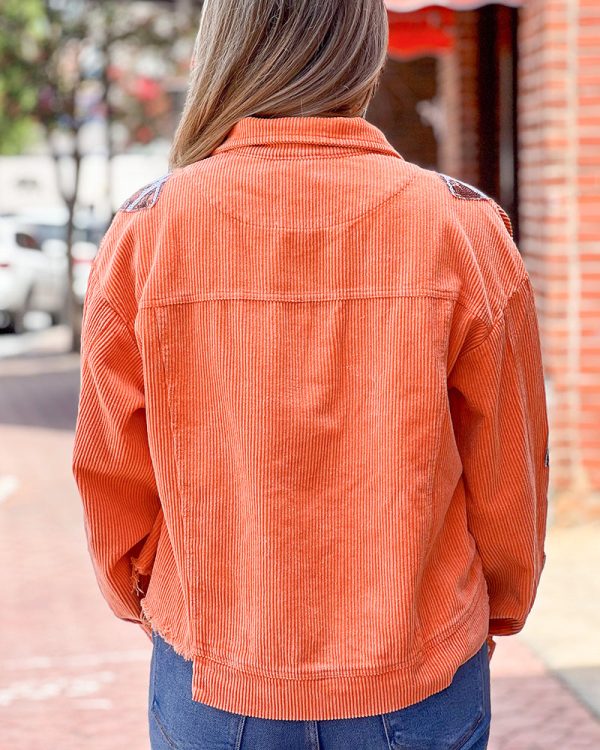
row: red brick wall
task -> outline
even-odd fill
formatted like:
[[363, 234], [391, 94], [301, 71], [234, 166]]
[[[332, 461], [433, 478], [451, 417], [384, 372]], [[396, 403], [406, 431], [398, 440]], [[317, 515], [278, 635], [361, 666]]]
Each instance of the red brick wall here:
[[579, 48], [577, 82], [579, 95], [578, 128], [578, 190], [579, 234], [578, 239], [582, 272], [582, 295], [583, 301], [581, 339], [581, 373], [583, 378], [581, 393], [582, 417], [582, 452], [587, 481], [596, 495], [595, 511], [599, 512], [600, 500], [600, 7], [597, 0], [580, 0], [578, 42]]
[[551, 477], [557, 520], [579, 520], [600, 514], [600, 82], [600, 9], [596, 0], [529, 0], [520, 12], [520, 112], [520, 183], [521, 249], [538, 295], [540, 321], [549, 388], [551, 428]]
[[[596, 0], [528, 0], [519, 12], [519, 129], [520, 247], [536, 291], [548, 390], [551, 436], [551, 488], [553, 517], [560, 523], [600, 516], [600, 3]], [[440, 169], [474, 184], [480, 183], [477, 84], [477, 12], [458, 13], [455, 51], [439, 60], [439, 78], [446, 114], [447, 131], [440, 149]]]

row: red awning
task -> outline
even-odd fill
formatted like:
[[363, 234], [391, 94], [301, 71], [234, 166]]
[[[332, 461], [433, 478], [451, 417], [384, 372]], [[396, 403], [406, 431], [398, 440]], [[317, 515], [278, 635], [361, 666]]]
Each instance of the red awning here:
[[[406, 59], [431, 55], [436, 56], [452, 50], [454, 39], [453, 33], [456, 11], [476, 8], [492, 3], [485, 0], [439, 0], [434, 4], [417, 0], [386, 0], [390, 24], [389, 54], [398, 59]], [[504, 0], [501, 4], [516, 7], [522, 5], [522, 0]]]
[[453, 48], [454, 11], [439, 7], [428, 7], [419, 11], [400, 13], [388, 11], [389, 19], [389, 54], [398, 59], [407, 59], [431, 55], [438, 55]]

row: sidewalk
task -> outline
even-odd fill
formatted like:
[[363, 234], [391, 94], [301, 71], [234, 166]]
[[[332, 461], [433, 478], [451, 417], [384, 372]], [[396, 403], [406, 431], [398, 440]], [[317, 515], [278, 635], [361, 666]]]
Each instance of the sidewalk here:
[[534, 607], [522, 632], [517, 636], [496, 639], [497, 645], [491, 664], [492, 682], [492, 737], [489, 750], [598, 750], [600, 746], [600, 650], [597, 639], [600, 626], [600, 579], [597, 573], [600, 560], [600, 525], [592, 526], [549, 529], [546, 546], [547, 558]]
[[[139, 627], [115, 619], [99, 592], [87, 551], [78, 496], [69, 468], [77, 404], [79, 364], [77, 355], [49, 355], [0, 359], [0, 553], [0, 585], [4, 607], [0, 644], [0, 750], [146, 750], [149, 746], [146, 720], [150, 643]], [[597, 750], [600, 746], [600, 649], [596, 643], [600, 626], [600, 528], [550, 529], [546, 564], [535, 607], [521, 635], [498, 639], [492, 662], [492, 733], [489, 750]]]

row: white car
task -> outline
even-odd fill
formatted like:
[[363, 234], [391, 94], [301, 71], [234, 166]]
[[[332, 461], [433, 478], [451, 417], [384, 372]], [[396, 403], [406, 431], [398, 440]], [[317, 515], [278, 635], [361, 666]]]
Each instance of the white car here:
[[[30, 309], [41, 310], [50, 314], [53, 323], [60, 322], [66, 302], [68, 283], [68, 266], [66, 236], [67, 210], [54, 209], [23, 212], [0, 218], [0, 222], [13, 225], [9, 233], [29, 236], [28, 242], [37, 248], [37, 261], [38, 278], [34, 283], [31, 272], [25, 286], [30, 289], [30, 297], [23, 295], [23, 281], [18, 284], [20, 291], [14, 295], [19, 298], [8, 307], [3, 300], [8, 298], [8, 293], [4, 294], [5, 286], [0, 279], [0, 327], [7, 326], [16, 332], [22, 332], [25, 313]], [[107, 221], [81, 210], [76, 214], [73, 238], [72, 256], [73, 262], [73, 292], [78, 305], [83, 305], [91, 263], [96, 254], [99, 243], [107, 227]], [[25, 257], [20, 254], [16, 264], [25, 265]], [[11, 245], [10, 241], [4, 243], [0, 231], [0, 255], [4, 244]]]
[[0, 217], [0, 327], [11, 329], [16, 333], [24, 332], [24, 317], [29, 310], [40, 310], [48, 313], [54, 322], [59, 321], [64, 304], [67, 285], [66, 257], [44, 252], [38, 241], [16, 221], [10, 217]]

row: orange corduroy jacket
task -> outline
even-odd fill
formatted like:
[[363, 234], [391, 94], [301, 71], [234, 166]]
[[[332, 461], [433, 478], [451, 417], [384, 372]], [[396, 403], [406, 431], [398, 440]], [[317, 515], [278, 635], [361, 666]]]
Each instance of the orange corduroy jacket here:
[[493, 654], [493, 636], [520, 632], [531, 609], [544, 563], [549, 461], [546, 399], [534, 291], [504, 210], [477, 189], [404, 160], [378, 128], [362, 118], [304, 117], [242, 118], [208, 158], [174, 171], [132, 196], [118, 211], [95, 257], [84, 304], [80, 396], [71, 468], [83, 503], [87, 542], [100, 588], [115, 616], [157, 631], [193, 665], [193, 698], [224, 710], [265, 718], [314, 720], [359, 717], [400, 709], [448, 686], [456, 670], [487, 641]]

